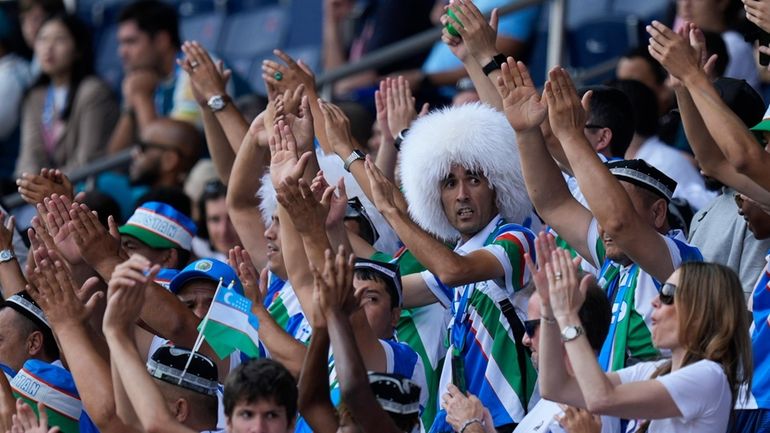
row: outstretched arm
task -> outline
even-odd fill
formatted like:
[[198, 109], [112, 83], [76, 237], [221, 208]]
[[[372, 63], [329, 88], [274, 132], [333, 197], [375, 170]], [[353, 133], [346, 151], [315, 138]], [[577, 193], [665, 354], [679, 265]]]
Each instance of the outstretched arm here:
[[[655, 380], [647, 380], [622, 384], [617, 373], [604, 374], [585, 335], [582, 335], [564, 344], [585, 402], [585, 408], [592, 412], [629, 419], [657, 419], [683, 416], [681, 412], [662, 382]], [[589, 276], [580, 281], [577, 276], [577, 266], [572, 261], [568, 250], [557, 249], [551, 262], [546, 265], [551, 305], [553, 312], [560, 327], [573, 326], [582, 326], [578, 313], [583, 302]], [[553, 362], [563, 362], [563, 359], [549, 360], [541, 366], [541, 375], [547, 375]], [[543, 398], [555, 398], [550, 389], [544, 389]], [[555, 275], [562, 275], [557, 280]]]
[[377, 401], [371, 390], [364, 363], [356, 345], [351, 326], [349, 315], [358, 308], [358, 302], [353, 293], [353, 255], [347, 256], [343, 250], [338, 251], [336, 257], [332, 255], [331, 250], [327, 250], [323, 275], [316, 268], [314, 272], [315, 290], [319, 294], [315, 297], [319, 302], [319, 306], [325, 317], [335, 359], [335, 364], [343, 400], [353, 416], [365, 432], [395, 432], [399, 430]]
[[295, 339], [279, 326], [264, 306], [263, 301], [267, 286], [267, 269], [263, 269], [259, 276], [259, 285], [257, 281], [257, 271], [253, 266], [248, 253], [240, 247], [236, 247], [229, 252], [229, 262], [231, 267], [236, 270], [243, 285], [245, 294], [252, 302], [252, 311], [257, 317], [260, 325], [259, 330], [259, 338], [269, 352], [271, 358], [283, 364], [295, 378], [299, 377], [306, 350], [305, 345]]
[[142, 257], [136, 255], [117, 268], [113, 277], [109, 282], [107, 307], [104, 322], [104, 332], [114, 361], [128, 395], [145, 431], [151, 432], [188, 433], [194, 432], [176, 420], [169, 411], [164, 398], [148, 373], [136, 347], [132, 334], [134, 324], [145, 301], [144, 294], [146, 286], [159, 269], [158, 265], [148, 269], [149, 262]]
[[547, 149], [541, 129], [541, 124], [548, 122], [546, 105], [536, 90], [530, 75], [525, 65], [509, 57], [501, 69], [501, 77], [498, 81], [498, 88], [502, 97], [506, 116], [515, 132], [520, 154], [522, 171], [529, 196], [539, 215], [551, 226], [582, 256], [587, 258], [591, 257], [586, 241], [592, 214], [573, 198], [556, 163]]
[[[642, 218], [635, 208], [627, 192], [605, 166], [594, 151], [584, 135], [585, 110], [590, 100], [591, 91], [587, 93], [581, 102], [570, 76], [563, 68], [557, 67], [550, 71], [550, 78], [546, 85], [545, 93], [547, 98], [550, 121], [556, 136], [562, 144], [572, 167], [579, 185], [595, 217], [603, 229], [631, 260], [659, 281], [663, 281], [674, 271], [674, 265], [670, 254], [660, 254], [669, 251], [665, 240], [648, 221]], [[667, 205], [664, 199], [658, 199], [652, 207], [656, 224], [665, 225]]]
[[[697, 50], [689, 45], [683, 34], [677, 34], [661, 23], [656, 21], [646, 28], [652, 37], [649, 49], [651, 55], [663, 64], [671, 75], [679, 79], [686, 89], [677, 91], [677, 100], [684, 104], [680, 108], [688, 137], [693, 133], [697, 138], [691, 141], [696, 155], [706, 171], [724, 183], [748, 195], [766, 207], [770, 207], [770, 174], [766, 169], [770, 156], [759, 144], [756, 139], [732, 110], [722, 101], [701, 65], [702, 61]], [[693, 26], [688, 26], [691, 45], [696, 43], [699, 30]], [[718, 148], [713, 147], [711, 140], [705, 139], [700, 131], [706, 131]]]

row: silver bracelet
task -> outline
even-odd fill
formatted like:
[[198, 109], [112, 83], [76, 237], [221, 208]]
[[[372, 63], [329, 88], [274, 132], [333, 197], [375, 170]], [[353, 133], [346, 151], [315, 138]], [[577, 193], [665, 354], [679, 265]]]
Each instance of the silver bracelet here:
[[541, 316], [541, 320], [543, 320], [546, 324], [555, 325], [557, 324], [557, 322], [555, 318], [550, 318], [546, 316], [542, 315]]
[[467, 428], [472, 424], [477, 423], [483, 426], [483, 423], [481, 419], [477, 418], [472, 418], [467, 420], [466, 420], [462, 425], [458, 432], [459, 433], [464, 433]]

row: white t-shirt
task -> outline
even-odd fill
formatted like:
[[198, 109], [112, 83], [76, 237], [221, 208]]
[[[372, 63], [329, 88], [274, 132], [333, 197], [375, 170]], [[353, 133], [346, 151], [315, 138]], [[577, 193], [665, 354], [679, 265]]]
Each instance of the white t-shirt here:
[[[654, 420], [650, 424], [648, 433], [724, 433], [727, 429], [730, 414], [732, 397], [727, 377], [719, 364], [709, 360], [701, 360], [669, 374], [654, 378], [664, 385], [682, 415], [678, 417]], [[661, 363], [661, 361], [642, 363], [617, 371], [622, 383], [648, 380]], [[631, 420], [627, 431], [633, 431], [639, 423]]]
[[[565, 430], [558, 424], [557, 417], [563, 417], [564, 413], [558, 403], [544, 399], [540, 399], [537, 403], [517, 426], [513, 433], [565, 433]], [[602, 425], [601, 429], [601, 433], [620, 433], [620, 421], [617, 417], [601, 416]]]

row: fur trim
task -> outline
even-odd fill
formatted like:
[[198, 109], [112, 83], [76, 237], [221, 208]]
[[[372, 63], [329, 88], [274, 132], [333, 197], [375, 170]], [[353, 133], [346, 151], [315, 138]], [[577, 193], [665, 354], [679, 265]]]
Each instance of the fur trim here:
[[[319, 164], [329, 185], [336, 185], [341, 177], [345, 179], [346, 192], [349, 198], [358, 197], [372, 220], [380, 236], [374, 246], [378, 250], [390, 254], [394, 254], [400, 246], [398, 238], [394, 232], [376, 208], [367, 198], [353, 176], [344, 170], [343, 161], [335, 154], [326, 155], [318, 148], [316, 153]], [[260, 200], [260, 212], [266, 228], [272, 223], [272, 218], [278, 207], [276, 193], [268, 171], [262, 176], [262, 184], [257, 194]]]
[[457, 240], [461, 235], [450, 223], [444, 212], [441, 201], [440, 182], [448, 175], [453, 164], [458, 164], [469, 169], [479, 170], [484, 174], [495, 191], [498, 210], [506, 222], [521, 223], [532, 213], [532, 206], [527, 194], [521, 170], [519, 154], [514, 132], [503, 114], [484, 104], [475, 103], [435, 111], [413, 123], [402, 144], [400, 174], [411, 217], [425, 230], [444, 240]]
[[261, 180], [261, 185], [257, 193], [258, 198], [260, 199], [259, 208], [264, 225], [268, 228], [272, 223], [272, 218], [277, 210], [278, 205], [276, 192], [273, 186], [269, 171], [266, 171]]

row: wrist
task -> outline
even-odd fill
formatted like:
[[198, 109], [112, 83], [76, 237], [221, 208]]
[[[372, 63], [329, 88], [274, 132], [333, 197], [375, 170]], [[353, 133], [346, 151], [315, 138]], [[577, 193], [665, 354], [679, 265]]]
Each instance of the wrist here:
[[580, 319], [577, 312], [569, 311], [567, 312], [558, 312], [553, 315], [560, 327], [576, 325], [580, 325], [581, 323]]
[[458, 430], [457, 429], [458, 433], [465, 433], [466, 431], [471, 425], [476, 424], [483, 426], [483, 422], [480, 418], [474, 417], [475, 418], [470, 418], [466, 420], [463, 422]]
[[700, 69], [696, 69], [684, 75], [679, 80], [687, 87], [701, 85], [705, 84], [704, 81], [709, 82], [708, 78], [704, 72]]

